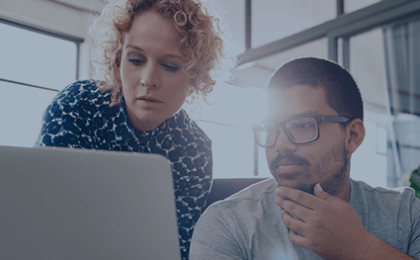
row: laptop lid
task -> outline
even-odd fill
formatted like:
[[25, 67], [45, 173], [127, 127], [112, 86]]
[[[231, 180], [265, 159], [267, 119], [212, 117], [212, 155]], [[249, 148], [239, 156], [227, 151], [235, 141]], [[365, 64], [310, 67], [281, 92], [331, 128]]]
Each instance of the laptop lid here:
[[0, 146], [0, 259], [80, 259], [118, 259], [122, 260], [141, 259], [180, 259], [180, 254], [171, 167], [169, 161], [161, 155], [59, 148], [29, 148]]

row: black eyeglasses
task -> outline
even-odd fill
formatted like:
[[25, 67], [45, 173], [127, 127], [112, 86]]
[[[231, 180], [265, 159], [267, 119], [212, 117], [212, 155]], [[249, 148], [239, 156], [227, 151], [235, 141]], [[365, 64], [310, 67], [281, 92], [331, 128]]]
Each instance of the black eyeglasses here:
[[274, 146], [280, 133], [279, 129], [283, 128], [284, 132], [291, 142], [298, 144], [307, 143], [312, 142], [318, 139], [320, 135], [320, 130], [319, 126], [321, 122], [327, 122], [346, 123], [352, 120], [346, 117], [336, 116], [323, 116], [315, 115], [313, 116], [306, 116], [298, 117], [286, 120], [280, 122], [270, 123], [272, 122], [253, 124], [253, 130], [255, 138], [259, 146], [265, 147], [269, 147]]

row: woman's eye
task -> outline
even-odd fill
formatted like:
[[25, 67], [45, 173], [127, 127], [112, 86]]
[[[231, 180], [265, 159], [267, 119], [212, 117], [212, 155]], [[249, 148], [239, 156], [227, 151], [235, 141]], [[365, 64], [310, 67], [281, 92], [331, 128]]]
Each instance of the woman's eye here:
[[181, 68], [178, 65], [170, 63], [164, 63], [163, 65], [164, 69], [170, 72], [175, 72], [179, 70]]
[[143, 64], [144, 62], [143, 60], [139, 59], [132, 58], [128, 60], [130, 61], [128, 62], [132, 63], [132, 64], [137, 66]]

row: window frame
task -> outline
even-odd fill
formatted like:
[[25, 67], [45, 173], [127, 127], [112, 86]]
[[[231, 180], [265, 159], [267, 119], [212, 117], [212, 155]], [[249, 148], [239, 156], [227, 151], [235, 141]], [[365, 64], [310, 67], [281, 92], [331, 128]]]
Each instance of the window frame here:
[[[328, 38], [328, 59], [338, 62], [341, 60], [341, 65], [350, 70], [350, 44], [349, 40], [351, 37], [380, 27], [402, 23], [420, 18], [420, 0], [382, 0], [382, 1], [350, 13], [345, 13], [344, 0], [336, 0], [336, 18], [332, 20], [297, 33], [272, 42], [256, 48], [252, 48], [251, 43], [251, 38], [252, 32], [251, 28], [252, 20], [252, 0], [245, 0], [245, 44], [246, 48], [245, 52], [238, 57], [239, 62], [238, 66], [265, 58], [314, 41], [324, 38]], [[254, 176], [258, 176], [258, 145], [254, 139]], [[342, 39], [342, 51], [339, 55], [338, 39]]]
[[[0, 23], [15, 27], [17, 28], [26, 30], [55, 38], [72, 42], [76, 45], [76, 73], [75, 77], [77, 81], [79, 79], [80, 61], [80, 45], [86, 40], [80, 37], [65, 35], [67, 34], [61, 34], [27, 25], [20, 23], [11, 21], [6, 19], [0, 18]], [[0, 78], [0, 81], [27, 86], [30, 87], [38, 88], [46, 90], [54, 91], [58, 92], [57, 90], [36, 85], [12, 80], [3, 78]]]

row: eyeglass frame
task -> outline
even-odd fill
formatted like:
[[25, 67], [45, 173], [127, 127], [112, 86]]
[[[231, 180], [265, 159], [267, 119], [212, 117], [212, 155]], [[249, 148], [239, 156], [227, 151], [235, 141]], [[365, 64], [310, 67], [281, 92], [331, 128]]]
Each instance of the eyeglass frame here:
[[[252, 128], [253, 128], [254, 137], [256, 141], [259, 146], [267, 148], [275, 146], [277, 142], [278, 137], [280, 133], [279, 128], [283, 128], [283, 131], [291, 142], [296, 144], [300, 144], [309, 143], [317, 140], [320, 136], [320, 124], [323, 122], [333, 122], [345, 124], [346, 124], [354, 119], [352, 119], [347, 117], [339, 116], [331, 116], [311, 115], [303, 115], [305, 116], [300, 116], [281, 121], [279, 122], [273, 123], [276, 127], [276, 132], [277, 130], [276, 136], [272, 145], [262, 145], [258, 142], [257, 133], [256, 135], [257, 130], [255, 130], [256, 126], [260, 124], [253, 124]], [[295, 120], [302, 118], [311, 118], [315, 119], [317, 128], [317, 133], [316, 137], [308, 141], [301, 141], [301, 142], [293, 140], [292, 136], [291, 135], [288, 130], [285, 130], [284, 126], [290, 121]]]

